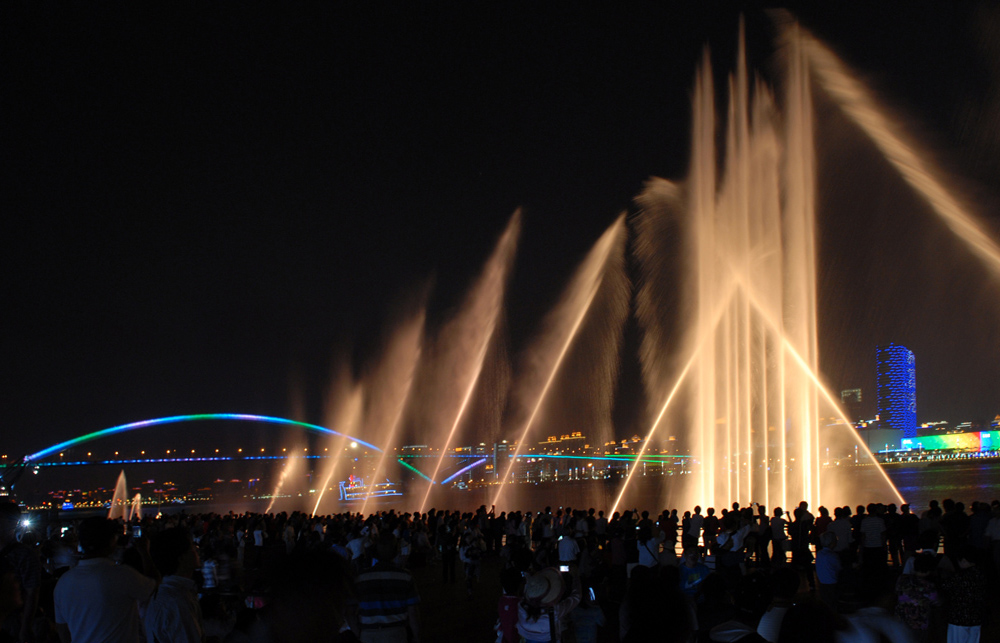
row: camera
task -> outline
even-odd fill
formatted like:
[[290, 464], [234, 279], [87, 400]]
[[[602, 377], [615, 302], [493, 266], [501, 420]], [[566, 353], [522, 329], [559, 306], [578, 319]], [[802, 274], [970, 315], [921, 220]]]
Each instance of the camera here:
[[560, 565], [559, 570], [561, 572], [569, 572], [570, 569], [568, 565]]

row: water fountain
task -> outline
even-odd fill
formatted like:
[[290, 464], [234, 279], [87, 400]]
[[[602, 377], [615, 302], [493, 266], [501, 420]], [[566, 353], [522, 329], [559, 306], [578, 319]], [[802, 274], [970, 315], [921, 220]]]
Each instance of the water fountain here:
[[327, 407], [324, 411], [324, 425], [341, 427], [343, 435], [331, 436], [326, 442], [325, 453], [332, 453], [334, 457], [323, 460], [323, 468], [319, 476], [321, 482], [318, 487], [317, 496], [312, 513], [317, 515], [323, 505], [323, 500], [331, 489], [331, 485], [340, 480], [341, 466], [345, 459], [343, 455], [349, 447], [348, 435], [354, 435], [359, 431], [362, 419], [363, 389], [362, 385], [355, 381], [348, 360], [342, 356], [335, 361], [334, 377], [327, 398]]
[[278, 500], [281, 496], [286, 484], [295, 476], [298, 475], [299, 471], [302, 467], [302, 458], [293, 455], [288, 457], [285, 461], [276, 484], [264, 513], [270, 513], [274, 507], [278, 504]]
[[913, 190], [920, 194], [946, 224], [991, 271], [995, 278], [1000, 279], [1000, 245], [986, 233], [977, 218], [942, 178], [942, 172], [934, 166], [931, 155], [902, 131], [885, 112], [869, 91], [834, 53], [806, 30], [797, 26], [786, 25], [782, 33], [785, 41], [799, 43], [804, 59], [824, 90], [829, 93], [848, 116], [875, 144], [884, 156], [896, 169]]
[[141, 493], [136, 493], [132, 500], [131, 507], [128, 520], [136, 519], [141, 520], [142, 516], [142, 498]]
[[[727, 506], [732, 500], [789, 506], [799, 501], [843, 503], [845, 488], [832, 486], [822, 472], [829, 443], [859, 445], [859, 457], [873, 462], [819, 376], [815, 220], [816, 183], [809, 70], [906, 179], [992, 269], [1000, 266], [1000, 250], [938, 178], [915, 145], [893, 128], [864, 90], [821, 43], [791, 24], [782, 28], [788, 66], [780, 98], [748, 72], [742, 35], [724, 118], [718, 118], [715, 85], [707, 52], [694, 84], [691, 168], [683, 183], [653, 179], [637, 200], [642, 212], [631, 221], [639, 274], [635, 311], [644, 333], [641, 359], [651, 419], [636, 465], [631, 466], [613, 508], [634, 493], [642, 456], [660, 449], [656, 439], [668, 431], [695, 456], [690, 475], [664, 477], [672, 505]], [[338, 455], [350, 449], [348, 435], [363, 435], [383, 449], [376, 459], [346, 472], [341, 456], [324, 461], [313, 512], [336, 506], [327, 489], [349, 473], [372, 483], [396, 476], [390, 469], [403, 435], [413, 431], [439, 456], [423, 469], [431, 482], [415, 481], [409, 489], [425, 511], [439, 484], [482, 461], [464, 461], [450, 470], [445, 464], [464, 427], [478, 419], [470, 411], [478, 391], [492, 385], [483, 379], [500, 331], [506, 285], [520, 232], [520, 213], [515, 213], [460, 307], [433, 338], [426, 337], [424, 302], [412, 308], [390, 335], [377, 365], [356, 378], [349, 359], [338, 360], [323, 423], [345, 434], [331, 438], [327, 450]], [[629, 311], [630, 287], [625, 269], [627, 226], [623, 215], [596, 242], [522, 356], [504, 421], [507, 436], [516, 446], [510, 459], [499, 463], [492, 503], [501, 509], [514, 507], [509, 490], [515, 463], [542, 428], [557, 424], [563, 400], [585, 398], [588, 405], [582, 426], [595, 443], [612, 436], [610, 413], [624, 320]], [[857, 497], [900, 498], [883, 472], [877, 484]], [[675, 306], [674, 272], [682, 275], [683, 306]], [[302, 459], [290, 458], [281, 477], [286, 478]], [[832, 426], [820, 425], [823, 415], [841, 419]], [[681, 257], [676, 267], [663, 260], [674, 255]], [[675, 315], [682, 321], [672, 325], [664, 320]], [[494, 387], [508, 393], [506, 380]]]
[[[676, 500], [681, 505], [727, 506], [731, 501], [758, 501], [768, 506], [841, 500], [844, 489], [823, 490], [820, 415], [845, 417], [819, 379], [816, 327], [815, 170], [810, 86], [803, 49], [794, 29], [788, 36], [786, 89], [781, 106], [759, 79], [751, 87], [741, 29], [736, 71], [729, 79], [729, 102], [724, 127], [717, 123], [714, 83], [707, 50], [694, 87], [692, 149], [689, 174], [683, 186], [654, 180], [638, 199], [642, 208], [636, 245], [642, 272], [639, 316], [648, 336], [643, 350], [644, 372], [651, 400], [660, 406], [643, 447], [644, 451], [680, 392], [681, 403], [672, 423], [697, 459]], [[671, 386], [666, 383], [670, 367], [662, 362], [662, 297], [655, 290], [665, 287], [659, 258], [671, 222], [682, 230], [686, 269], [683, 287], [685, 328], [682, 354], [689, 357]], [[884, 475], [885, 488], [874, 493], [880, 497], [899, 496]], [[638, 467], [633, 467], [616, 503], [620, 504]], [[718, 132], [724, 131], [724, 149], [718, 150]], [[845, 421], [838, 431], [852, 433]]]
[[[529, 367], [519, 380], [518, 385], [526, 394], [521, 396], [520, 406], [525, 417], [516, 419], [515, 426], [520, 425], [520, 430], [515, 432], [516, 446], [512, 455], [505, 465], [492, 501], [493, 506], [501, 508], [500, 501], [518, 458], [524, 452], [530, 433], [562, 366], [588, 315], [607, 277], [623, 273], [626, 233], [625, 216], [621, 215], [604, 233], [578, 268], [562, 299], [553, 310], [544, 324], [545, 330], [530, 350], [531, 358]], [[612, 293], [627, 292], [627, 283], [615, 283], [612, 278]], [[614, 350], [613, 361], [605, 360], [608, 365], [616, 364], [618, 344], [616, 340], [611, 346]], [[611, 385], [602, 390], [586, 391], [594, 395], [610, 394]], [[613, 335], [620, 336], [621, 327], [612, 322], [606, 326], [615, 331]], [[612, 297], [612, 303], [617, 303], [622, 310], [627, 311], [627, 299], [622, 306], [618, 298]], [[604, 312], [612, 321], [618, 316], [612, 305], [612, 310]], [[610, 366], [612, 374], [615, 366]]]
[[[365, 388], [371, 394], [366, 400], [363, 432], [367, 435], [374, 436], [374, 442], [383, 448], [370, 479], [372, 483], [383, 479], [389, 454], [393, 452], [398, 444], [396, 439], [410, 395], [423, 347], [426, 312], [425, 306], [421, 304], [416, 313], [406, 319], [393, 334], [379, 367], [370, 376], [372, 384]], [[368, 505], [367, 495], [360, 510], [364, 513]]]
[[[521, 214], [518, 210], [512, 217], [478, 280], [470, 290], [465, 303], [459, 311], [441, 330], [437, 344], [429, 358], [429, 372], [437, 375], [422, 398], [434, 400], [434, 404], [424, 410], [426, 426], [448, 426], [442, 445], [436, 445], [440, 452], [430, 476], [432, 481], [438, 481], [442, 466], [448, 455], [480, 380], [491, 344], [495, 341], [495, 333], [501, 318], [506, 286], [513, 261], [521, 224]], [[420, 506], [420, 511], [425, 511], [434, 486], [434, 482], [428, 482]]]
[[121, 470], [116, 482], [115, 489], [109, 506], [108, 519], [116, 519], [129, 520], [129, 502], [128, 489], [124, 470]]

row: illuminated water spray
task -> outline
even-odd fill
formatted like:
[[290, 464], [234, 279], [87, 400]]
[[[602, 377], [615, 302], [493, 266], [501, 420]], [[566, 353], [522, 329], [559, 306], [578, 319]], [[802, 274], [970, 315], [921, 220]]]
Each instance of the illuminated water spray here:
[[389, 454], [397, 444], [397, 436], [413, 385], [415, 372], [421, 356], [426, 315], [425, 307], [421, 305], [417, 313], [403, 322], [391, 338], [378, 368], [364, 380], [365, 388], [370, 394], [365, 406], [364, 434], [374, 436], [383, 446], [369, 484], [369, 493], [365, 497], [361, 509], [362, 514], [366, 511], [372, 486], [381, 480]]
[[621, 215], [604, 233], [587, 256], [576, 273], [562, 300], [550, 316], [548, 331], [533, 353], [535, 359], [534, 378], [529, 376], [529, 380], [540, 379], [542, 385], [535, 388], [535, 399], [526, 407], [531, 409], [521, 429], [513, 455], [509, 458], [492, 502], [497, 507], [518, 458], [524, 450], [528, 436], [558, 373], [601, 287], [610, 260], [623, 252], [626, 234], [625, 216]]
[[[709, 333], [704, 333], [702, 337], [693, 348], [690, 356], [669, 391], [641, 445], [639, 451], [636, 455], [635, 464], [638, 465], [647, 455], [651, 444], [667, 413], [695, 363], [699, 358], [704, 343]], [[640, 470], [638, 466], [631, 466], [629, 471], [616, 499], [610, 510], [611, 515], [616, 512], [631, 484], [636, 472]], [[716, 318], [710, 328], [713, 330], [726, 305], [720, 305], [717, 310]], [[654, 323], [653, 319], [648, 318], [643, 320], [647, 324]], [[657, 181], [649, 187], [655, 190]], [[649, 353], [644, 352], [648, 359], [652, 357]], [[651, 190], [647, 189], [647, 199]], [[728, 296], [724, 301], [728, 303]], [[653, 311], [646, 309], [647, 313]], [[640, 240], [640, 245], [644, 242]]]
[[121, 470], [116, 482], [115, 488], [110, 505], [108, 515], [108, 519], [116, 519], [129, 520], [129, 504], [128, 489], [124, 470]]
[[833, 97], [844, 111], [873, 141], [885, 157], [916, 192], [920, 194], [956, 235], [968, 244], [971, 249], [991, 270], [996, 278], [1000, 278], [1000, 246], [984, 232], [976, 217], [965, 208], [934, 167], [929, 153], [917, 145], [888, 117], [869, 91], [846, 67], [832, 51], [805, 30], [798, 26], [784, 29], [785, 38], [800, 41], [805, 58], [823, 89]]
[[[682, 190], [652, 186], [640, 199], [644, 217], [664, 216], [677, 218], [685, 250], [683, 354], [691, 355], [667, 395], [655, 394], [654, 399], [666, 399], [643, 447], [644, 451], [674, 396], [681, 395], [684, 415], [677, 429], [697, 458], [681, 503], [720, 507], [735, 501], [787, 506], [806, 500], [815, 506], [824, 497], [839, 498], [844, 489], [822, 489], [819, 420], [823, 408], [837, 408], [817, 377], [818, 365], [815, 223], [815, 168], [810, 88], [801, 41], [792, 34], [789, 38], [789, 63], [781, 109], [766, 86], [748, 76], [742, 29], [736, 71], [729, 79], [729, 99], [723, 123], [717, 125], [715, 89], [707, 51], [697, 74], [693, 100], [692, 151], [689, 174]], [[656, 226], [639, 226], [637, 248], [645, 285], [657, 288]], [[661, 351], [643, 350], [644, 370], [651, 391], [665, 390]], [[647, 332], [660, 332], [655, 315], [666, 312], [652, 304], [638, 316]], [[647, 296], [640, 301], [655, 302], [657, 298]]]
[[264, 513], [270, 513], [280, 495], [282, 490], [286, 483], [292, 476], [297, 475], [302, 466], [303, 459], [295, 456], [290, 456], [285, 461], [280, 475]]
[[326, 402], [324, 413], [324, 424], [337, 427], [343, 435], [333, 435], [324, 441], [326, 452], [333, 456], [324, 461], [324, 469], [321, 474], [322, 483], [318, 488], [317, 498], [313, 510], [314, 515], [318, 514], [323, 500], [332, 482], [339, 480], [342, 464], [346, 459], [343, 455], [350, 441], [349, 436], [357, 433], [361, 426], [363, 402], [363, 388], [359, 381], [355, 383], [348, 358], [344, 357], [339, 360]]
[[434, 361], [441, 380], [437, 386], [431, 423], [436, 426], [435, 416], [446, 422], [453, 418], [420, 506], [420, 513], [425, 510], [430, 494], [475, 391], [502, 312], [505, 288], [513, 261], [520, 229], [520, 210], [512, 217], [477, 282], [470, 291], [466, 302], [455, 318], [442, 329]]

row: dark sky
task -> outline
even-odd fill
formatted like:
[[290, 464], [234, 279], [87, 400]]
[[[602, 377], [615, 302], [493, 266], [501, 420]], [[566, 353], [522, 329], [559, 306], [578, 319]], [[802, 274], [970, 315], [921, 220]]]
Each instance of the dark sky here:
[[[652, 3], [600, 10], [581, 2], [546, 8], [498, 3], [322, 3], [294, 9], [263, 2], [64, 4], [13, 1], [0, 7], [2, 260], [0, 446], [7, 453], [28, 453], [74, 436], [125, 422], [182, 413], [239, 412], [289, 416], [291, 381], [301, 382], [316, 422], [335, 347], [352, 345], [359, 368], [374, 356], [395, 304], [432, 275], [431, 321], [440, 320], [473, 279], [515, 207], [524, 207], [524, 227], [507, 310], [512, 347], [528, 339], [583, 254], [652, 176], [682, 179], [688, 163], [691, 84], [702, 46], [711, 43], [717, 70], [731, 66], [739, 16], [727, 3]], [[820, 299], [822, 372], [834, 389], [873, 386], [875, 343], [895, 340], [917, 354], [918, 419], [982, 420], [1000, 412], [1000, 283], [968, 255], [830, 102], [817, 95], [820, 178]], [[800, 17], [869, 80], [937, 155], [1000, 239], [1000, 19], [985, 5], [911, 2], [874, 9], [817, 8]], [[632, 432], [642, 404], [633, 322], [623, 355], [620, 432]], [[751, 9], [746, 16], [751, 63], [771, 78], [772, 27], [765, 13]]]

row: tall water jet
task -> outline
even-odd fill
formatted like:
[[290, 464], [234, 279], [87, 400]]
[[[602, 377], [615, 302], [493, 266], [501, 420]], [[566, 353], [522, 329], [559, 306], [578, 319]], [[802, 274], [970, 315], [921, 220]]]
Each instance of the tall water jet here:
[[[405, 319], [392, 335], [378, 367], [363, 380], [365, 391], [369, 394], [365, 406], [364, 434], [382, 449], [371, 477], [372, 484], [381, 479], [388, 457], [395, 451], [396, 437], [406, 409], [423, 346], [424, 329], [426, 317], [426, 307], [421, 303], [416, 313]], [[363, 514], [366, 509], [371, 495], [366, 494], [361, 509]]]
[[142, 500], [141, 493], [136, 493], [132, 500], [131, 507], [129, 514], [129, 520], [137, 519], [141, 520], [142, 516]]
[[[432, 378], [427, 391], [423, 391], [419, 398], [433, 401], [433, 406], [423, 408], [424, 423], [430, 427], [448, 427], [442, 444], [436, 445], [440, 451], [420, 506], [421, 513], [426, 508], [434, 483], [439, 482], [439, 474], [461, 424], [465, 418], [482, 373], [487, 356], [502, 314], [505, 290], [515, 253], [520, 230], [521, 213], [518, 209], [511, 218], [495, 249], [459, 311], [442, 329], [427, 361]], [[440, 433], [432, 429], [429, 433], [433, 436]]]
[[[608, 273], [621, 274], [627, 232], [624, 213], [607, 229], [580, 265], [560, 301], [546, 319], [542, 335], [526, 352], [528, 362], [518, 380], [519, 387], [515, 394], [521, 413], [515, 426], [520, 425], [515, 448], [505, 465], [497, 464], [504, 469], [492, 502], [499, 509], [500, 500], [517, 460], [524, 451], [530, 433], [576, 338], [577, 338]], [[585, 388], [587, 395], [610, 395], [614, 387], [608, 385], [605, 390], [592, 390]], [[618, 338], [609, 344], [615, 354], [610, 359], [617, 360]], [[616, 362], [605, 362], [605, 368], [616, 369]], [[619, 315], [621, 311], [617, 309], [610, 312], [613, 318]], [[620, 302], [619, 297], [611, 296], [610, 302]], [[598, 351], [600, 358], [607, 359], [603, 351]], [[613, 278], [612, 285], [621, 285]], [[608, 327], [616, 326], [613, 321]]]
[[270, 513], [275, 506], [284, 488], [297, 473], [301, 467], [302, 459], [296, 455], [292, 455], [286, 458], [277, 482], [271, 494], [270, 500], [266, 508], [264, 513]]
[[[697, 458], [679, 502], [686, 505], [725, 506], [733, 500], [786, 506], [804, 499], [815, 505], [822, 498], [819, 418], [821, 397], [827, 398], [818, 377], [818, 364], [815, 226], [815, 170], [810, 87], [799, 39], [790, 38], [787, 76], [781, 110], [763, 82], [750, 82], [741, 27], [736, 71], [729, 79], [729, 101], [723, 126], [717, 125], [714, 82], [707, 50], [696, 79], [693, 101], [692, 151], [688, 178], [683, 186], [654, 182], [641, 197], [636, 249], [642, 275], [637, 314], [646, 334], [642, 347], [643, 371], [651, 401], [665, 400], [651, 428], [650, 437], [676, 394], [682, 389], [682, 414], [676, 420], [681, 440]], [[667, 298], [656, 290], [664, 268], [661, 251], [679, 239], [686, 270], [682, 287], [684, 328], [664, 324], [659, 316], [668, 313]], [[689, 356], [683, 366], [663, 360], [665, 338], [683, 337], [681, 355]], [[717, 133], [724, 129], [724, 145], [719, 150]]]
[[129, 500], [127, 484], [124, 470], [121, 470], [116, 482], [115, 489], [109, 506], [108, 519], [116, 519], [120, 518], [127, 521], [129, 518]]
[[349, 361], [345, 355], [337, 360], [334, 377], [325, 404], [323, 425], [338, 431], [341, 435], [333, 435], [323, 442], [324, 452], [328, 457], [323, 460], [323, 467], [319, 476], [321, 481], [312, 514], [318, 514], [330, 485], [337, 481], [348, 445], [349, 440], [347, 436], [356, 434], [361, 425], [363, 406], [363, 389], [360, 382], [355, 382]]

